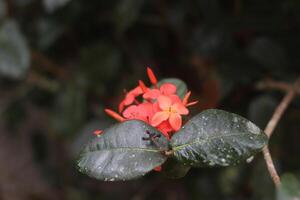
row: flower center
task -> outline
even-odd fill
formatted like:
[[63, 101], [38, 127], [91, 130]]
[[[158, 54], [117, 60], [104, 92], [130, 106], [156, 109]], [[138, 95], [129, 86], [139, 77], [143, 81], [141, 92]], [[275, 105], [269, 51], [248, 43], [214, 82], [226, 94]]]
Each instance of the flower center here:
[[177, 113], [177, 111], [171, 107], [168, 107], [168, 109], [166, 111], [170, 113]]

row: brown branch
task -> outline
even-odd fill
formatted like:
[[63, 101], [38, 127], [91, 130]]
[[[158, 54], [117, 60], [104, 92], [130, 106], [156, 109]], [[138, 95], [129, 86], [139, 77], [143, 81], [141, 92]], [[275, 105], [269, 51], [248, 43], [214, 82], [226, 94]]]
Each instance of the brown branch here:
[[[274, 130], [282, 116], [285, 111], [298, 92], [299, 90], [299, 85], [300, 79], [298, 78], [294, 85], [289, 85], [285, 83], [275, 82], [269, 81], [268, 84], [265, 84], [265, 88], [272, 88], [282, 90], [286, 92], [287, 92], [285, 96], [281, 102], [277, 107], [272, 117], [268, 123], [265, 129], [265, 132], [269, 138], [270, 138]], [[272, 159], [268, 146], [263, 147], [263, 153], [267, 168], [272, 179], [274, 183], [277, 188], [279, 187], [281, 183], [280, 178], [277, 172]]]

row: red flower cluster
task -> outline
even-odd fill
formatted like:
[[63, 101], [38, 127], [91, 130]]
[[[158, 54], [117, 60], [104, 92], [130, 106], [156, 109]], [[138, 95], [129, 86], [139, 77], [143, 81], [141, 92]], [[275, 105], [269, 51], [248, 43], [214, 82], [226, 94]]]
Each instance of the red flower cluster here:
[[[197, 101], [189, 103], [187, 102], [192, 92], [188, 92], [182, 100], [180, 98], [176, 93], [177, 88], [174, 84], [170, 83], [165, 83], [158, 87], [157, 80], [153, 72], [150, 68], [147, 68], [147, 73], [150, 80], [153, 86], [148, 88], [140, 79], [139, 85], [132, 90], [127, 93], [124, 98], [119, 105], [119, 114], [109, 109], [105, 109], [105, 112], [112, 117], [121, 122], [127, 120], [135, 120], [133, 119], [141, 120], [147, 123], [161, 131], [169, 140], [172, 134], [180, 129], [182, 125], [182, 115], [187, 115], [190, 111], [186, 108], [197, 103]], [[102, 132], [98, 130], [94, 133], [98, 135], [102, 133]]]

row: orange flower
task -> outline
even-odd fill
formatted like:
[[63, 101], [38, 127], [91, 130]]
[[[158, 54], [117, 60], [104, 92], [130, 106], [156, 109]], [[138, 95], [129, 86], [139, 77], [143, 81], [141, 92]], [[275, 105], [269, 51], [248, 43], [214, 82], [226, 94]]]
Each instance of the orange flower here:
[[156, 127], [164, 121], [168, 120], [172, 128], [176, 131], [180, 129], [182, 124], [182, 119], [181, 115], [186, 115], [190, 112], [188, 110], [182, 103], [178, 102], [172, 102], [172, 99], [167, 96], [162, 95], [157, 98], [157, 99], [158, 104], [161, 111], [155, 113], [151, 120], [151, 125]]

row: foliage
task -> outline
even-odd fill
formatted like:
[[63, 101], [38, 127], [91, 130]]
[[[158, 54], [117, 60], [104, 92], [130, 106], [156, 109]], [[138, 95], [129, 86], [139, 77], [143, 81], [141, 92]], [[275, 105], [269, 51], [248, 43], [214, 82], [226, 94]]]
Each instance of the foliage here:
[[[233, 1], [207, 0], [180, 1], [122, 0], [107, 1], [103, 0], [0, 0], [0, 149], [0, 180], [1, 190], [0, 199], [8, 200], [29, 199], [70, 199], [75, 200], [104, 199], [169, 199], [175, 196], [179, 199], [252, 199], [273, 200], [276, 194], [261, 154], [259, 152], [250, 163], [245, 162], [246, 154], [238, 165], [225, 167], [210, 167], [196, 168], [181, 164], [173, 157], [169, 157], [161, 166], [161, 172], [150, 172], [145, 176], [135, 180], [118, 183], [96, 181], [78, 172], [74, 164], [80, 147], [84, 145], [90, 137], [97, 138], [92, 133], [94, 129], [109, 127], [113, 124], [103, 112], [106, 107], [116, 108], [125, 88], [133, 88], [139, 79], [145, 79], [145, 66], [149, 66], [161, 77], [175, 77], [186, 82], [193, 94], [191, 98], [199, 100], [198, 104], [191, 108], [189, 116], [184, 116], [183, 121], [196, 120], [198, 114], [207, 109], [225, 110], [248, 119], [261, 129], [265, 127], [282, 97], [283, 92], [270, 90], [260, 91], [255, 88], [260, 80], [271, 79], [290, 83], [300, 72], [299, 46], [300, 42], [299, 34], [300, 4], [298, 0], [237, 0]], [[300, 168], [299, 151], [300, 105], [297, 97], [283, 116], [273, 134], [270, 143], [270, 150], [279, 174], [291, 173], [299, 181]], [[203, 152], [212, 152], [203, 145], [191, 148], [205, 148]], [[163, 177], [181, 178], [175, 181]], [[240, 147], [249, 149], [246, 142]], [[182, 93], [181, 98], [188, 92], [185, 88]]]

